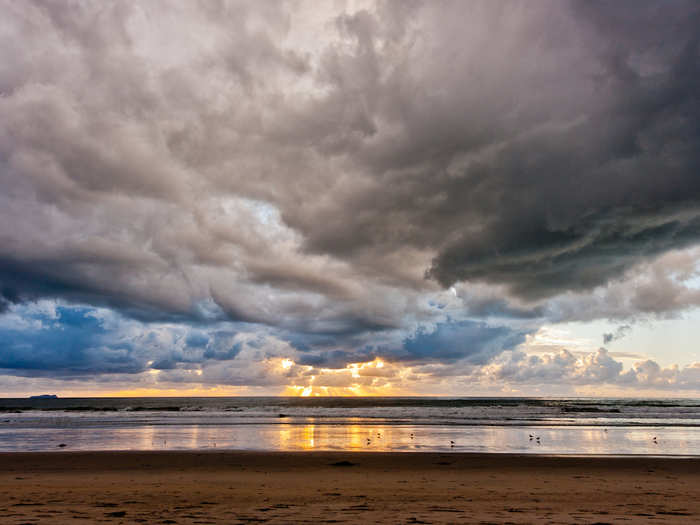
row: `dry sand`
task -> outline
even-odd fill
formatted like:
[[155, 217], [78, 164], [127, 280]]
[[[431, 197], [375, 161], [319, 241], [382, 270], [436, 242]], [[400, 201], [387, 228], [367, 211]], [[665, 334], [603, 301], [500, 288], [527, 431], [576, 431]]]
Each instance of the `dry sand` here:
[[256, 523], [309, 523], [326, 522], [383, 523], [687, 523], [700, 522], [700, 459], [650, 458], [592, 458], [420, 453], [347, 453], [168, 452], [0, 453], [0, 524], [38, 523]]

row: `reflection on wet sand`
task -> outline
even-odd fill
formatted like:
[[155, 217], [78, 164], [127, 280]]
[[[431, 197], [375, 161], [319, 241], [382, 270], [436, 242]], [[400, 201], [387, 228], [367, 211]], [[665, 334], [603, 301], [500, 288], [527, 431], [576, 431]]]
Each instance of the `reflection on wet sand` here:
[[404, 451], [435, 451], [534, 454], [603, 454], [700, 455], [700, 434], [697, 429], [680, 427], [543, 427], [510, 426], [464, 427], [413, 425], [320, 424], [312, 421], [303, 424], [288, 423], [251, 425], [147, 425], [124, 428], [92, 428], [88, 430], [72, 428], [34, 429], [30, 428], [0, 429], [0, 451], [56, 450], [61, 443], [61, 450], [161, 450], [210, 449], [267, 450]]
[[303, 427], [302, 434], [302, 438], [300, 444], [301, 448], [306, 450], [310, 450], [314, 449], [316, 444], [314, 438], [314, 433], [315, 425], [307, 425]]

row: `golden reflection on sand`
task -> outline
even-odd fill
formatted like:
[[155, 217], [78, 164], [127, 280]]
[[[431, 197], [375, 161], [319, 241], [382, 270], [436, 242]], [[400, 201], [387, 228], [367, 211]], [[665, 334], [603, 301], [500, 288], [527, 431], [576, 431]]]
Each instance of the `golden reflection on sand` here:
[[291, 430], [286, 426], [279, 429], [279, 442], [281, 450], [289, 450], [297, 447], [292, 447], [292, 443], [293, 439]]
[[586, 443], [589, 453], [602, 454], [606, 452], [609, 446], [607, 442], [609, 438], [609, 434], [605, 428], [597, 428], [587, 430], [583, 432], [583, 437], [582, 441]]
[[364, 444], [364, 433], [362, 428], [356, 425], [352, 425], [347, 428], [348, 438], [348, 444], [349, 448], [355, 449], [362, 448]]
[[306, 450], [310, 450], [314, 449], [316, 444], [315, 439], [315, 425], [305, 425], [302, 430], [302, 437], [300, 447]]

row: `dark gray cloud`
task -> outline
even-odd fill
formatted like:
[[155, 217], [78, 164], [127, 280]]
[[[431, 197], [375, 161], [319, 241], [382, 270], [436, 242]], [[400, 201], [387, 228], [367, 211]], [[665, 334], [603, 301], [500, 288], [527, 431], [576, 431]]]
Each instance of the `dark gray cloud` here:
[[367, 116], [375, 124], [343, 149], [365, 179], [314, 210], [286, 211], [283, 217], [306, 232], [308, 249], [360, 259], [410, 246], [437, 251], [426, 274], [446, 286], [465, 280], [508, 284], [519, 296], [534, 298], [597, 286], [650, 256], [697, 242], [700, 223], [698, 218], [699, 116], [698, 7], [687, 3], [666, 4], [661, 18], [658, 3], [639, 9], [546, 2], [534, 4], [434, 4], [418, 9], [416, 26], [397, 36], [388, 30], [381, 13], [368, 22], [366, 13], [344, 26], [356, 43], [346, 55], [334, 51], [327, 59], [329, 89], [344, 107], [357, 101], [357, 91], [346, 90], [347, 83], [359, 84]]
[[[553, 2], [381, 2], [353, 12], [315, 3], [177, 2], [52, 4], [3, 2], [0, 44], [0, 313], [17, 303], [49, 297], [92, 306], [105, 306], [148, 323], [184, 323], [205, 330], [164, 354], [147, 343], [154, 360], [135, 347], [129, 372], [153, 365], [176, 376], [184, 364], [256, 356], [208, 326], [226, 321], [249, 328], [255, 325], [289, 343], [309, 366], [341, 367], [357, 357], [450, 362], [470, 356], [483, 362], [516, 345], [537, 323], [672, 314], [700, 303], [699, 293], [688, 284], [696, 275], [697, 252], [689, 248], [700, 239], [700, 70], [699, 47], [700, 8], [696, 2]], [[120, 372], [119, 366], [94, 363], [85, 370]]]
[[526, 299], [516, 296], [503, 284], [463, 283], [453, 286], [452, 293], [446, 292], [436, 296], [435, 304], [442, 312], [453, 314], [457, 312], [478, 318], [487, 318], [502, 322], [521, 320], [534, 324], [547, 322], [552, 323], [577, 321], [586, 322], [598, 319], [606, 319], [612, 322], [676, 318], [700, 305], [700, 290], [698, 286], [700, 249], [674, 250], [647, 262], [641, 263], [626, 271], [619, 277], [611, 279], [606, 283], [588, 290], [570, 291], [550, 298]]
[[14, 289], [7, 286], [0, 291], [0, 314], [6, 311], [10, 305], [19, 301], [19, 297]]
[[622, 338], [629, 333], [632, 327], [629, 325], [620, 325], [614, 332], [604, 333], [603, 336], [603, 344], [608, 344], [611, 342]]

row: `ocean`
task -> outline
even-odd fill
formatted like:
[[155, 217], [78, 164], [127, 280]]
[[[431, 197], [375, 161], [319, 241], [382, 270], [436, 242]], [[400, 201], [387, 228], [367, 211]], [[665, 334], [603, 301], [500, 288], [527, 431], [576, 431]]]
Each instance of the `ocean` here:
[[132, 398], [0, 399], [0, 452], [20, 451], [79, 450], [201, 450], [208, 449], [290, 451], [312, 450], [406, 452], [418, 451], [534, 454], [700, 456], [700, 399], [611, 399], [363, 397], [273, 397], [157, 398]]

